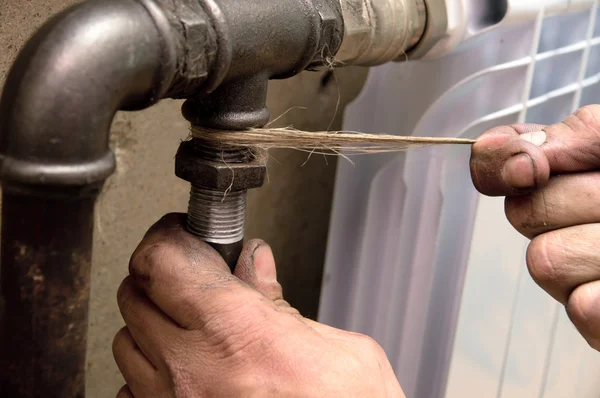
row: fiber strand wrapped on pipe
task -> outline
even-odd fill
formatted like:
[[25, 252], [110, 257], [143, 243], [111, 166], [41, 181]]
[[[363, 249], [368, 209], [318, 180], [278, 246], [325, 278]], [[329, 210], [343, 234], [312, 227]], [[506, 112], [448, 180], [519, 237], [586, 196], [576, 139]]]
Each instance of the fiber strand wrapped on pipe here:
[[462, 138], [401, 136], [378, 134], [371, 134], [347, 131], [313, 132], [302, 131], [291, 128], [265, 128], [249, 129], [242, 131], [229, 131], [213, 130], [202, 128], [192, 127], [192, 137], [202, 140], [212, 145], [217, 145], [221, 147], [258, 147], [264, 149], [282, 148], [302, 150], [318, 153], [333, 155], [341, 153], [347, 155], [370, 154], [392, 152], [399, 152], [436, 145], [473, 145], [475, 140]]

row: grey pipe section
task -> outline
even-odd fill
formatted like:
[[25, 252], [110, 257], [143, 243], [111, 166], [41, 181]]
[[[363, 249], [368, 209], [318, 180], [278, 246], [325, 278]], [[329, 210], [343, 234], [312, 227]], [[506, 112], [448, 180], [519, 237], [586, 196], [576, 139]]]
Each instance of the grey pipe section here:
[[20, 54], [7, 78], [0, 104], [0, 175], [4, 189], [28, 189], [36, 186], [53, 187], [98, 187], [115, 169], [115, 159], [109, 148], [109, 129], [115, 113], [122, 108], [138, 109], [150, 105], [160, 99], [169, 87], [175, 73], [176, 57], [173, 44], [169, 42], [168, 22], [153, 3], [130, 0], [108, 0], [83, 3], [59, 15], [37, 32]]
[[85, 360], [93, 223], [94, 201], [105, 180], [115, 169], [115, 159], [109, 148], [109, 128], [118, 109], [138, 109], [151, 105], [163, 97], [177, 77], [179, 43], [167, 16], [155, 2], [129, 0], [107, 0], [83, 3], [60, 14], [38, 31], [20, 53], [6, 81], [0, 104], [0, 175], [3, 190], [2, 223], [2, 293], [6, 306], [0, 329], [0, 397], [83, 397], [85, 389]]

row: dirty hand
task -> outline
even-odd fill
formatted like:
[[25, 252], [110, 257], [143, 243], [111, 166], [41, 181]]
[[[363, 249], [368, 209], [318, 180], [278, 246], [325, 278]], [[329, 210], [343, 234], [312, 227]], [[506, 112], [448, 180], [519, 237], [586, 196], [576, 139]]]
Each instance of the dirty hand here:
[[519, 232], [532, 240], [527, 251], [527, 265], [534, 280], [553, 297], [565, 306], [570, 319], [592, 347], [600, 351], [600, 105], [584, 107], [561, 123], [550, 126], [525, 125], [495, 128], [485, 133], [473, 147], [471, 166], [472, 177], [475, 185], [480, 192], [491, 196], [506, 196], [505, 211], [509, 221]]
[[116, 336], [113, 345], [115, 359], [127, 383], [118, 393], [118, 398], [133, 397], [282, 396], [289, 397], [403, 397], [399, 384], [383, 351], [374, 341], [364, 336], [335, 329], [304, 318], [283, 299], [281, 287], [277, 282], [274, 259], [269, 246], [261, 241], [251, 241], [246, 245], [233, 276], [216, 251], [184, 230], [185, 215], [168, 215], [152, 227], [133, 255], [130, 264], [130, 275], [123, 282], [118, 293], [118, 301], [126, 326]]

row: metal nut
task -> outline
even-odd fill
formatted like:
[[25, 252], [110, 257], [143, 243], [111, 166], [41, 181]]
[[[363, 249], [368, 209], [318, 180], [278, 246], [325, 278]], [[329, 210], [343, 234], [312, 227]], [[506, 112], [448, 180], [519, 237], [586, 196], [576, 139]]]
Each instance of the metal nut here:
[[209, 27], [209, 18], [203, 10], [199, 1], [195, 0], [178, 0], [176, 4], [169, 0], [158, 0], [162, 8], [168, 12], [175, 37], [176, 45], [180, 47], [179, 54], [186, 54], [178, 59], [178, 72], [168, 95], [174, 98], [186, 98], [194, 94], [197, 89], [206, 81], [214, 52], [213, 46], [206, 44], [214, 42]]
[[267, 158], [265, 151], [255, 151], [255, 160], [245, 163], [228, 163], [220, 161], [209, 161], [198, 156], [195, 152], [191, 142], [184, 142], [181, 145], [176, 156], [176, 161], [175, 174], [180, 178], [191, 183], [196, 186], [217, 190], [230, 190], [235, 191], [261, 187], [265, 181]]
[[185, 37], [187, 38], [187, 54], [185, 62], [185, 73], [189, 80], [203, 79], [208, 76], [208, 58], [206, 52], [206, 48], [204, 44], [209, 40], [208, 25], [206, 19], [199, 14], [194, 13], [186, 16], [181, 19]]
[[344, 35], [341, 47], [336, 55], [336, 59], [344, 63], [353, 63], [358, 60], [370, 47], [374, 33], [374, 26], [371, 17], [372, 11], [370, 7], [371, 0], [340, 0], [341, 7], [344, 24]]
[[328, 64], [332, 62], [333, 55], [337, 53], [342, 43], [344, 28], [343, 21], [341, 17], [341, 6], [339, 2], [327, 0], [311, 0], [320, 18], [321, 35], [319, 43], [319, 50], [314, 59], [312, 65], [317, 65]]

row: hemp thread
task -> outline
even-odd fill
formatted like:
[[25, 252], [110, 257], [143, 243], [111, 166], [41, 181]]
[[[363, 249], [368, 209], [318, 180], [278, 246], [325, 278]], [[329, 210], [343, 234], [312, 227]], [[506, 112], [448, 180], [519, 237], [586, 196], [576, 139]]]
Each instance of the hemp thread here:
[[372, 134], [348, 131], [333, 131], [311, 132], [302, 131], [291, 128], [255, 128], [242, 131], [230, 131], [212, 130], [193, 126], [191, 130], [192, 137], [202, 140], [212, 145], [225, 148], [230, 147], [273, 149], [293, 149], [305, 151], [316, 154], [346, 156], [355, 155], [398, 152], [438, 145], [473, 145], [477, 140], [462, 138], [434, 137], [400, 136], [381, 134]]

